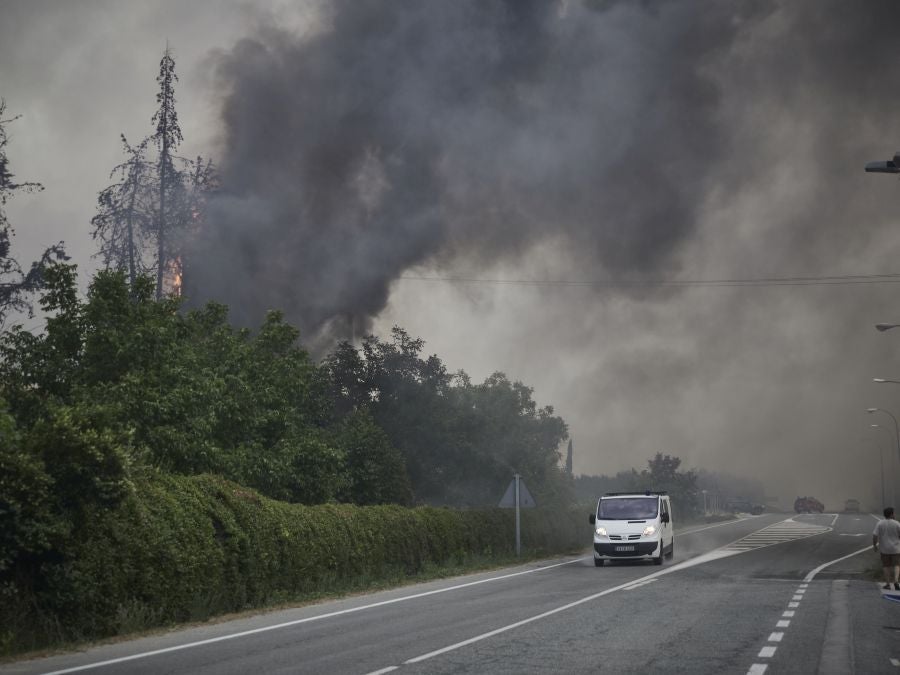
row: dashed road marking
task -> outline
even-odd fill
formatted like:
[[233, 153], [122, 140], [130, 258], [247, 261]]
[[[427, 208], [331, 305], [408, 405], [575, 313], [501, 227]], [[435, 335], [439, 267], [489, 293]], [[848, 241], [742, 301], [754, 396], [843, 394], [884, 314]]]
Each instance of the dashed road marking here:
[[890, 661], [892, 665], [896, 667], [900, 667], [900, 660], [899, 660], [895, 658], [890, 658]]
[[795, 611], [787, 610], [789, 611], [784, 611], [782, 615], [783, 617], [790, 618], [795, 616]]
[[770, 642], [781, 642], [784, 636], [784, 632], [772, 632], [767, 640]]
[[776, 652], [777, 648], [774, 646], [766, 646], [760, 649], [758, 656], [760, 658], [769, 658], [773, 657]]
[[368, 673], [367, 675], [383, 675], [387, 673], [392, 672], [399, 668], [396, 666], [392, 666]]
[[777, 628], [786, 628], [790, 626], [790, 620], [779, 620], [776, 625]]
[[747, 675], [761, 675], [765, 672], [767, 668], [767, 664], [753, 663], [748, 671]]
[[799, 602], [789, 602], [788, 605], [789, 608], [795, 608], [799, 607]]

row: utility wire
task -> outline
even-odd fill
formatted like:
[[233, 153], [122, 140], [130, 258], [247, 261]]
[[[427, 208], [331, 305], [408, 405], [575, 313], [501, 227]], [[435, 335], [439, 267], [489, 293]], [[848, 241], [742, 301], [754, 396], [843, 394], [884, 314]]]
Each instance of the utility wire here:
[[863, 284], [891, 284], [900, 283], [900, 272], [889, 274], [820, 276], [798, 277], [776, 277], [719, 279], [673, 280], [658, 279], [653, 280], [568, 280], [510, 279], [502, 279], [444, 276], [425, 276], [403, 275], [398, 278], [405, 281], [421, 281], [478, 284], [549, 286], [575, 286], [608, 288], [675, 287], [740, 287], [858, 285]]

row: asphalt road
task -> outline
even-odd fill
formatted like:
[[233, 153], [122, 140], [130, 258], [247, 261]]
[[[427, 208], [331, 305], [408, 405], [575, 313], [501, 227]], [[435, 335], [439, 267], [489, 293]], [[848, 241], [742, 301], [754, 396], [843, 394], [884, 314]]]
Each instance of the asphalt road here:
[[471, 575], [98, 647], [78, 653], [3, 665], [0, 673], [169, 673], [173, 674], [322, 673], [380, 674], [521, 673], [900, 673], [900, 604], [884, 599], [877, 583], [859, 578], [873, 560], [869, 536], [876, 520], [866, 514], [810, 515], [769, 514], [733, 522], [676, 531], [675, 557], [659, 568], [648, 563], [618, 563], [595, 569], [590, 555], [545, 561], [488, 573]]

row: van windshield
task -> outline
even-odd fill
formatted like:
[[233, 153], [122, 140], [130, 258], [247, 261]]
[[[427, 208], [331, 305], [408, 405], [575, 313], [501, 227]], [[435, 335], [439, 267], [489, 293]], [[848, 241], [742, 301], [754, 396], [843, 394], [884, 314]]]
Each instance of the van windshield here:
[[657, 497], [635, 497], [628, 498], [601, 499], [597, 518], [607, 520], [638, 520], [651, 519], [657, 517], [658, 501]]

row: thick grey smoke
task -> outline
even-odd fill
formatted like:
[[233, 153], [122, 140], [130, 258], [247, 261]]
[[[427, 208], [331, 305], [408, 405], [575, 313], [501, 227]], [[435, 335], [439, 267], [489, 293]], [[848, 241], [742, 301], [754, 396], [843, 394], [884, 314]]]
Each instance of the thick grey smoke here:
[[219, 62], [224, 124], [223, 191], [211, 206], [210, 225], [187, 274], [195, 298], [229, 302], [238, 321], [253, 321], [267, 308], [282, 308], [309, 333], [353, 316], [357, 329], [385, 306], [390, 283], [411, 266], [460, 259], [487, 262], [518, 255], [544, 239], [561, 239], [580, 268], [594, 270], [598, 277], [658, 277], [674, 270], [673, 254], [693, 230], [708, 177], [728, 161], [727, 121], [720, 116], [718, 87], [707, 70], [746, 29], [769, 12], [767, 3], [589, 3], [512, 0], [414, 1], [342, 0], [323, 4], [319, 29], [299, 36], [271, 27], [241, 42]]

